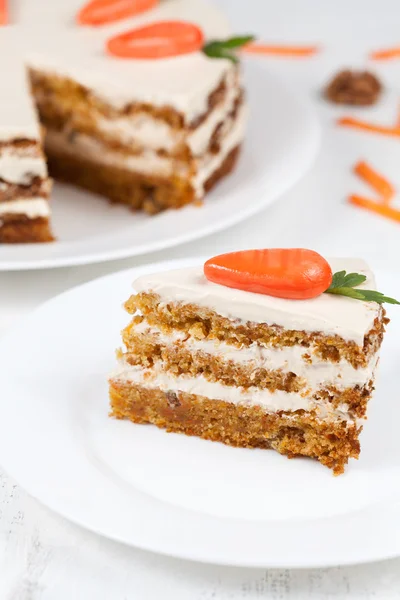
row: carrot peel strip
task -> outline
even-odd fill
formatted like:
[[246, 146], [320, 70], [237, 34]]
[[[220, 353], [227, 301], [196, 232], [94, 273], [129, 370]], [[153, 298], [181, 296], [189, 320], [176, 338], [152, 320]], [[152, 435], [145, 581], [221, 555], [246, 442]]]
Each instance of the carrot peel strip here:
[[392, 47], [394, 48], [385, 49], [377, 51], [370, 53], [369, 58], [372, 60], [389, 60], [397, 58], [400, 58], [400, 47]]
[[395, 188], [385, 177], [376, 171], [364, 161], [359, 161], [354, 168], [354, 172], [373, 188], [379, 195], [382, 200], [387, 203], [395, 196]]
[[337, 120], [337, 124], [341, 126], [349, 127], [388, 136], [400, 137], [400, 126], [392, 127], [382, 126], [371, 123], [364, 121], [351, 117], [343, 117]]
[[289, 57], [304, 57], [311, 56], [317, 53], [319, 49], [315, 46], [295, 46], [271, 45], [259, 43], [248, 43], [240, 50], [243, 52], [249, 54], [267, 55]]
[[9, 23], [8, 10], [8, 0], [0, 0], [0, 26], [6, 25]]
[[204, 42], [204, 38], [202, 30], [196, 25], [188, 22], [180, 21], [162, 21], [125, 32], [112, 38], [107, 41], [107, 50], [111, 55], [123, 58], [150, 59], [166, 58], [167, 57], [190, 53], [201, 49]]
[[99, 26], [121, 20], [146, 11], [152, 9], [158, 2], [158, 0], [91, 0], [81, 8], [77, 15], [76, 19], [79, 25]]
[[387, 205], [387, 204], [380, 203], [361, 196], [355, 195], [351, 195], [349, 198], [349, 202], [353, 205], [370, 211], [392, 220], [400, 223], [400, 210]]

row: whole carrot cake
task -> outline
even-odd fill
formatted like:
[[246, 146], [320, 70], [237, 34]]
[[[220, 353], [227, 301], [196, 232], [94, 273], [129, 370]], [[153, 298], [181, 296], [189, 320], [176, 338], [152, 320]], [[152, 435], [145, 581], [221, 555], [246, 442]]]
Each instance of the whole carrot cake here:
[[[223, 255], [201, 267], [144, 275], [134, 282], [135, 294], [124, 305], [133, 318], [122, 334], [124, 349], [118, 351], [118, 368], [110, 380], [112, 415], [139, 423], [150, 423], [174, 432], [179, 432], [242, 447], [272, 448], [290, 457], [303, 456], [315, 458], [339, 475], [350, 458], [359, 458], [359, 435], [366, 417], [367, 405], [373, 391], [375, 372], [387, 319], [381, 302], [397, 302], [377, 292], [373, 275], [364, 261], [357, 259], [324, 259], [311, 250], [257, 251]], [[311, 260], [307, 272], [300, 258], [310, 252]], [[312, 279], [319, 276], [322, 285], [312, 288]], [[316, 268], [314, 255], [319, 256]]]
[[244, 136], [247, 112], [239, 67], [234, 57], [214, 45], [207, 51], [207, 42], [228, 37], [229, 27], [218, 10], [200, 0], [181, 0], [129, 2], [94, 0], [85, 4], [84, 0], [20, 0], [18, 10], [10, 11], [10, 23], [1, 28], [0, 48], [7, 74], [0, 99], [0, 242], [51, 241], [48, 167], [51, 176], [76, 185], [134, 209], [143, 210], [150, 214], [200, 201], [211, 188], [234, 168]]

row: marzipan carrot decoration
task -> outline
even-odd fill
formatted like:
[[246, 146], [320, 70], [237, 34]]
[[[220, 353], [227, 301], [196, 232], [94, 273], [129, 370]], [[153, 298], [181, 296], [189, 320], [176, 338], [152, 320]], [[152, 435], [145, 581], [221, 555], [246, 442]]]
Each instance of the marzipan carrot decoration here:
[[356, 195], [351, 195], [349, 198], [349, 202], [354, 205], [365, 209], [400, 223], [400, 210], [394, 208], [386, 204], [378, 202]]
[[2, 25], [6, 25], [9, 23], [8, 8], [8, 0], [0, 0], [0, 26]]
[[76, 19], [80, 25], [99, 26], [121, 20], [146, 11], [151, 9], [158, 4], [158, 0], [90, 0], [78, 13]]
[[395, 196], [395, 188], [385, 177], [376, 171], [364, 161], [359, 161], [354, 168], [354, 172], [368, 184], [378, 193], [380, 200], [387, 203]]
[[283, 249], [271, 249], [249, 250], [219, 255], [207, 261], [204, 266], [204, 273], [207, 279], [215, 283], [232, 288], [288, 299], [307, 299], [316, 297], [326, 291], [332, 283], [332, 271], [330, 265], [321, 255], [311, 250], [299, 248]]
[[361, 120], [351, 117], [341, 117], [337, 122], [338, 125], [362, 130], [383, 135], [395, 137], [400, 137], [400, 126], [390, 127], [377, 125], [366, 121]]
[[123, 58], [146, 59], [156, 59], [170, 57], [197, 51], [202, 48], [204, 41], [204, 37], [201, 29], [196, 25], [188, 22], [178, 21], [160, 21], [149, 25], [134, 29], [111, 38], [107, 43], [107, 50], [111, 55]]
[[380, 61], [396, 59], [396, 58], [400, 58], [400, 46], [390, 48], [381, 50], [370, 53], [369, 58], [372, 60], [376, 60]]
[[250, 43], [243, 46], [241, 50], [243, 53], [269, 56], [292, 57], [307, 57], [315, 55], [320, 49], [316, 46], [308, 46], [286, 45], [273, 45], [260, 43], [256, 42], [257, 43]]

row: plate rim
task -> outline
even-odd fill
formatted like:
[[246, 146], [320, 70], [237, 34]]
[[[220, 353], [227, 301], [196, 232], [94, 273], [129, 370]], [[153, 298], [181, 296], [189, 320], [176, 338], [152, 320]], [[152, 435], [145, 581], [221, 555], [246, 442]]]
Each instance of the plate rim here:
[[[245, 202], [239, 210], [233, 211], [222, 219], [217, 220], [165, 240], [146, 241], [136, 246], [126, 246], [112, 250], [89, 250], [77, 255], [71, 255], [57, 257], [9, 260], [0, 258], [0, 271], [13, 271], [47, 269], [71, 266], [77, 266], [94, 264], [129, 258], [179, 246], [225, 230], [253, 216], [276, 201], [286, 192], [290, 189], [307, 173], [314, 163], [318, 153], [322, 134], [320, 124], [311, 103], [305, 96], [300, 97], [293, 93], [291, 85], [256, 61], [247, 60], [243, 61], [245, 71], [263, 73], [267, 80], [273, 87], [281, 90], [288, 98], [289, 94], [296, 105], [306, 116], [309, 124], [308, 131], [308, 140], [300, 152], [296, 168], [291, 170], [290, 177], [281, 178], [279, 185], [275, 185], [273, 193], [266, 195], [265, 191], [268, 186], [268, 180], [258, 183], [256, 187], [254, 202]], [[245, 137], [244, 146], [248, 143], [248, 137]], [[19, 243], [16, 247], [25, 247]], [[75, 242], [64, 242], [69, 245]], [[26, 247], [32, 247], [32, 243]]]
[[[52, 512], [59, 515], [84, 529], [117, 542], [144, 550], [177, 558], [210, 564], [258, 568], [318, 568], [366, 563], [393, 558], [400, 555], [400, 530], [399, 501], [372, 506], [354, 513], [314, 520], [303, 521], [299, 524], [300, 529], [307, 526], [307, 535], [320, 535], [320, 526], [334, 533], [337, 527], [343, 527], [340, 522], [349, 521], [348, 525], [359, 532], [363, 532], [367, 523], [367, 538], [371, 536], [371, 525], [378, 532], [383, 523], [396, 539], [391, 540], [393, 548], [383, 552], [377, 543], [372, 552], [370, 545], [366, 544], [361, 555], [341, 559], [333, 553], [330, 559], [320, 554], [312, 560], [307, 561], [305, 552], [296, 559], [286, 562], [279, 560], [252, 557], [236, 559], [231, 556], [225, 558], [218, 552], [204, 554], [196, 548], [190, 552], [186, 551], [182, 554], [176, 546], [167, 541], [157, 545], [140, 540], [129, 540], [109, 530], [109, 524], [103, 528], [91, 525], [65, 510], [61, 510], [35, 492], [30, 485], [21, 484], [18, 475], [14, 476], [11, 469], [7, 469], [7, 464], [4, 468], [28, 493]], [[61, 301], [68, 296], [82, 293], [86, 294], [87, 289], [98, 284], [107, 284], [115, 278], [123, 278], [129, 281], [139, 273], [149, 269], [165, 269], [180, 267], [204, 260], [201, 256], [181, 259], [175, 259], [133, 267], [112, 273], [74, 287], [48, 300], [19, 322], [17, 326], [5, 334], [0, 341], [0, 357], [6, 349], [8, 341], [22, 333], [28, 323], [34, 323], [38, 313], [42, 312], [46, 313], [47, 306]], [[159, 511], [183, 513], [185, 519], [190, 515], [190, 521], [199, 523], [232, 522], [231, 519], [220, 519], [168, 505], [142, 492], [137, 492], [147, 503], [160, 506]], [[281, 528], [281, 523], [275, 522], [255, 522], [265, 531]], [[2, 437], [0, 435], [0, 447], [5, 455]], [[238, 528], [243, 521], [233, 521]], [[0, 431], [3, 420], [0, 418]]]

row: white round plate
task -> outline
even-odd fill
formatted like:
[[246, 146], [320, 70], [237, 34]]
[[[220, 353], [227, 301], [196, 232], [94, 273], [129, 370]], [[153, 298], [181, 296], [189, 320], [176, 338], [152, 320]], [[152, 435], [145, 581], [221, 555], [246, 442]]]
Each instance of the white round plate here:
[[[400, 320], [396, 307], [390, 307], [393, 317], [383, 348], [380, 377], [362, 438], [361, 460], [351, 462], [345, 474], [335, 478], [327, 468], [307, 459], [289, 460], [272, 451], [231, 448], [220, 444], [161, 431], [153, 427], [108, 418], [107, 376], [115, 366], [114, 349], [120, 345], [120, 331], [130, 318], [120, 307], [131, 292], [131, 281], [144, 272], [192, 265], [200, 259], [187, 259], [133, 269], [105, 277], [69, 291], [44, 304], [1, 342], [0, 351], [2, 370], [0, 404], [0, 464], [33, 496], [59, 514], [88, 529], [123, 543], [174, 556], [212, 563], [258, 567], [312, 567], [365, 562], [400, 555], [400, 445], [397, 440], [400, 405], [397, 397]], [[380, 289], [399, 298], [400, 282], [385, 272], [377, 272]]]
[[245, 82], [250, 104], [250, 121], [243, 150], [236, 170], [208, 194], [202, 207], [189, 206], [179, 211], [169, 211], [153, 217], [129, 211], [123, 206], [112, 205], [103, 199], [72, 187], [56, 183], [52, 202], [54, 231], [58, 241], [52, 244], [0, 245], [0, 270], [34, 269], [93, 263], [142, 254], [181, 244], [220, 231], [258, 212], [271, 203], [297, 182], [312, 164], [319, 144], [319, 126], [310, 106], [302, 101], [269, 72], [251, 61], [245, 68]]

